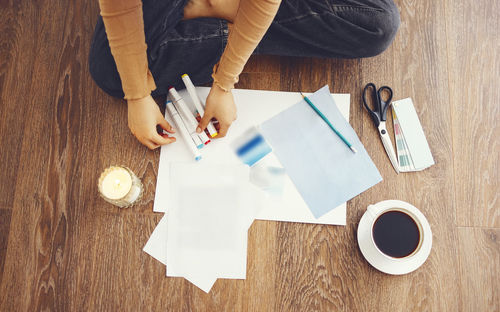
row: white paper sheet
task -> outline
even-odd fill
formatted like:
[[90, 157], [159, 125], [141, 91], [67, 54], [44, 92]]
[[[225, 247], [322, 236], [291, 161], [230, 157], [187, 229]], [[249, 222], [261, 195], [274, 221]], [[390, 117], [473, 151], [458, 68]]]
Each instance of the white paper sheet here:
[[143, 248], [143, 251], [147, 253], [160, 262], [166, 266], [167, 260], [166, 240], [167, 236], [167, 222], [168, 222], [166, 213], [162, 218], [153, 231], [146, 244]]
[[[168, 225], [167, 214], [165, 214], [152, 233], [143, 249], [147, 253], [160, 262], [165, 265], [167, 264], [167, 229]], [[245, 194], [246, 196], [245, 203], [248, 204], [245, 209], [248, 209], [249, 214], [245, 225], [247, 232], [256, 216], [262, 209], [264, 196], [262, 191], [253, 185], [249, 185], [249, 189]], [[191, 271], [190, 274], [186, 274], [185, 278], [205, 292], [208, 293], [218, 278], [217, 274], [212, 275], [208, 274], [204, 274], [196, 276]]]
[[[229, 145], [231, 141], [253, 126], [257, 126], [266, 120], [298, 102], [301, 98], [300, 94], [295, 92], [285, 92], [263, 91], [236, 89], [233, 93], [238, 111], [238, 119], [233, 123], [227, 136], [222, 139], [216, 139], [202, 149], [203, 160], [199, 163], [221, 164], [239, 164], [240, 162]], [[286, 175], [283, 196], [283, 200], [271, 199], [266, 202], [258, 219], [295, 222], [346, 225], [346, 204], [341, 205], [316, 220], [287, 175]], [[174, 162], [183, 162], [192, 160], [189, 150], [182, 144], [170, 144], [161, 148], [158, 176], [153, 210], [159, 212], [165, 212], [169, 206], [169, 163]], [[349, 108], [350, 94], [333, 94], [332, 95], [342, 114], [348, 120], [349, 118]], [[207, 98], [210, 88], [196, 87], [197, 91], [203, 101]], [[183, 90], [179, 92], [190, 105], [191, 101], [186, 91]], [[171, 122], [167, 114], [167, 121]]]
[[[172, 195], [166, 225], [166, 236], [158, 238], [165, 243], [166, 255], [167, 276], [182, 276], [203, 290], [208, 292], [217, 278], [225, 278], [242, 279], [246, 278], [247, 242], [247, 231], [258, 213], [262, 207], [260, 191], [249, 183], [249, 168], [244, 165], [208, 165], [173, 163], [170, 170], [171, 178], [174, 182], [171, 191]], [[157, 257], [163, 259], [165, 251], [161, 251]], [[147, 246], [160, 245], [154, 242]], [[159, 236], [152, 235], [155, 239]]]
[[246, 258], [246, 212], [243, 205], [245, 200], [244, 193], [248, 185], [249, 177], [249, 167], [242, 165], [211, 165], [171, 163], [170, 176], [171, 183], [170, 190], [171, 198], [168, 214], [167, 241], [167, 276], [184, 276], [191, 274], [198, 276], [209, 271], [224, 274], [231, 278], [245, 278], [246, 263], [242, 264], [241, 257]]
[[245, 251], [244, 255], [240, 253], [240, 264], [241, 266], [238, 275], [231, 275], [226, 272], [221, 271], [217, 272], [212, 268], [199, 273], [191, 271], [184, 275], [186, 279], [204, 291], [208, 293], [218, 277], [219, 278], [246, 279], [247, 251], [247, 243], [248, 235], [247, 237], [248, 230], [253, 222], [253, 221], [262, 208], [262, 200], [263, 196], [262, 191], [252, 185], [248, 185], [249, 189], [245, 193], [245, 211], [247, 212], [245, 226], [245, 239], [240, 243], [244, 244]]
[[[154, 258], [160, 262], [165, 266], [167, 262], [167, 228], [168, 224], [167, 215], [165, 214], [155, 228], [143, 249], [143, 251], [147, 253]], [[184, 278], [194, 284], [199, 288], [208, 293], [216, 281], [218, 277], [206, 276], [185, 276]]]

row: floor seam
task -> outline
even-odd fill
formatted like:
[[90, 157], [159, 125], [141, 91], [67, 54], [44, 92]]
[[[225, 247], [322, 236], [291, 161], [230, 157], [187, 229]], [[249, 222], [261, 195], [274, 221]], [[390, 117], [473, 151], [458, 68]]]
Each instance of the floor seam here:
[[472, 228], [476, 229], [491, 230], [500, 230], [500, 227], [481, 226], [455, 226], [458, 228]]

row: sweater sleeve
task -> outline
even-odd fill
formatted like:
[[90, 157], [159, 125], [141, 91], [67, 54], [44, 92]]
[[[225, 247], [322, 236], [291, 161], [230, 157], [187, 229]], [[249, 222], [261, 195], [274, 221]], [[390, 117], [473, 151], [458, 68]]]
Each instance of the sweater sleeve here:
[[240, 0], [240, 5], [234, 20], [234, 26], [230, 33], [226, 47], [217, 65], [215, 65], [213, 74], [214, 82], [223, 89], [227, 91], [234, 88], [234, 84], [238, 82], [238, 77], [241, 73], [246, 63], [272, 22], [278, 10], [281, 0]]
[[137, 99], [142, 98], [150, 94], [156, 87], [153, 77], [148, 68], [147, 53], [147, 46], [145, 40], [142, 0], [99, 0], [100, 9], [100, 13], [103, 19], [110, 48], [113, 56], [121, 79], [123, 91], [125, 95], [124, 99]]

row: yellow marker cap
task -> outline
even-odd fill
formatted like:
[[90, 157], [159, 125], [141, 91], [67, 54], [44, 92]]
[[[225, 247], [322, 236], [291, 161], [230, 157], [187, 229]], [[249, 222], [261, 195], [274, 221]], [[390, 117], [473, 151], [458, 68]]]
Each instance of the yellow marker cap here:
[[181, 77], [181, 78], [188, 77], [188, 75], [187, 74], [183, 74]]
[[216, 132], [211, 135], [212, 139], [213, 138], [217, 136], [219, 134]]

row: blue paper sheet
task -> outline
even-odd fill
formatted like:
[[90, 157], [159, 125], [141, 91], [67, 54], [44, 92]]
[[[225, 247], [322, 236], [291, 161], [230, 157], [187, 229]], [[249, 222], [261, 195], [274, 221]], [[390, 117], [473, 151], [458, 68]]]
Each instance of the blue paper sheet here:
[[327, 85], [308, 97], [315, 105], [330, 121], [334, 126], [356, 149], [358, 153], [353, 153], [304, 100], [264, 122], [261, 126], [262, 133], [272, 148], [314, 216], [318, 218], [381, 181], [382, 177], [361, 143], [353, 129], [340, 113], [330, 93]]

